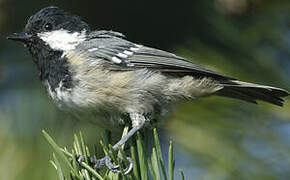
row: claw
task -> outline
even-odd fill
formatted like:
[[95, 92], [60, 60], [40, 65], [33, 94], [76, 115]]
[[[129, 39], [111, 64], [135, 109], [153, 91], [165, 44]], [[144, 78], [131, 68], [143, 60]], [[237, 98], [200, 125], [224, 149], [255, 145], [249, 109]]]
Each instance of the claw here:
[[133, 168], [133, 162], [131, 158], [130, 157], [126, 157], [129, 163], [129, 165], [126, 169], [122, 171], [119, 169], [119, 165], [114, 165], [111, 161], [110, 157], [109, 156], [105, 156], [105, 164], [107, 168], [111, 171], [115, 173], [121, 173], [125, 175], [129, 173]]
[[105, 164], [109, 170], [115, 173], [119, 173], [120, 172], [119, 169], [118, 171], [119, 165], [114, 165], [111, 160], [109, 156], [105, 156]]
[[133, 161], [130, 157], [126, 157], [129, 163], [129, 166], [125, 169], [123, 173], [125, 174], [123, 175], [129, 174], [127, 173], [131, 173], [130, 172], [133, 168]]
[[79, 163], [86, 161], [85, 160], [85, 156], [83, 155], [76, 155], [76, 158]]
[[[78, 163], [84, 162], [85, 160], [85, 156], [83, 155], [75, 155], [75, 159], [76, 159]], [[69, 159], [70, 163], [74, 162], [73, 161], [73, 159], [71, 156]]]

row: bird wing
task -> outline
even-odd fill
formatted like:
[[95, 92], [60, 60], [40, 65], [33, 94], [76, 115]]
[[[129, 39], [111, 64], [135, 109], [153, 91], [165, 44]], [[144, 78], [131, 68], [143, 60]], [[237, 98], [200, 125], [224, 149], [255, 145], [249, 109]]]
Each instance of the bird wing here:
[[282, 97], [288, 96], [290, 93], [283, 89], [238, 81], [233, 78], [222, 75], [207, 69], [183, 58], [167, 52], [160, 50], [136, 44], [126, 40], [122, 34], [111, 31], [95, 31], [90, 34], [88, 39], [79, 45], [82, 48], [75, 48], [86, 54], [89, 58], [90, 63], [94, 64], [98, 61], [101, 61], [107, 69], [114, 71], [131, 71], [143, 68], [168, 74], [179, 77], [190, 75], [198, 78], [207, 77], [212, 78], [225, 87], [216, 92], [215, 95], [233, 98], [242, 100], [256, 104], [256, 100], [260, 100], [281, 106], [283, 105], [283, 101]]
[[123, 34], [111, 31], [96, 31], [91, 33], [87, 41], [85, 41], [81, 44], [82, 48], [79, 48], [86, 51], [91, 59], [105, 60], [109, 64], [108, 68], [113, 71], [129, 71], [144, 68], [159, 72], [177, 76], [192, 75], [192, 76], [201, 77], [205, 76], [207, 77], [211, 77], [217, 80], [233, 80], [233, 78], [228, 77], [205, 68], [183, 58], [171, 53], [153, 48], [148, 47], [141, 45], [136, 44], [129, 41], [125, 40]]

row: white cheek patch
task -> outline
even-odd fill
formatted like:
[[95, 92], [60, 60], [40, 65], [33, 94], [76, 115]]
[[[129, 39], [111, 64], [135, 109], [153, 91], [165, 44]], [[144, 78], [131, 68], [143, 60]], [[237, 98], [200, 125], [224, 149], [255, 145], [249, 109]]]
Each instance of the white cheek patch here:
[[58, 30], [54, 30], [56, 31], [38, 33], [38, 37], [41, 39], [54, 50], [59, 50], [64, 51], [64, 55], [69, 51], [75, 49], [76, 46], [85, 40], [86, 34], [85, 30], [84, 29], [81, 33], [77, 32], [72, 33], [66, 30], [62, 29]]

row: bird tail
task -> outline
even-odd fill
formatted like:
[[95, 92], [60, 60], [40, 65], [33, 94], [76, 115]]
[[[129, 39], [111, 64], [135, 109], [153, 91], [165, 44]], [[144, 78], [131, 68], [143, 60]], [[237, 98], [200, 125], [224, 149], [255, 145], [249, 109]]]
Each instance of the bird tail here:
[[225, 87], [224, 88], [216, 92], [216, 95], [226, 97], [242, 100], [252, 103], [257, 104], [257, 100], [259, 100], [267, 102], [275, 105], [282, 106], [283, 106], [284, 101], [282, 98], [289, 95], [290, 94], [286, 90], [274, 87], [267, 86], [261, 85], [245, 82], [233, 80], [227, 83], [223, 83], [221, 84]]

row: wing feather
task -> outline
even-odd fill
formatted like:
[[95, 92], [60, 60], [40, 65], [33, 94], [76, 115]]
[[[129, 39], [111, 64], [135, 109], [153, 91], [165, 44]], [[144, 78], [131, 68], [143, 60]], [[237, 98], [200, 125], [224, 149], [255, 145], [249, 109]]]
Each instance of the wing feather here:
[[106, 67], [112, 70], [117, 71], [130, 71], [142, 68], [145, 68], [163, 73], [167, 73], [172, 75], [181, 76], [187, 75], [211, 77], [217, 80], [234, 80], [234, 78], [228, 77], [205, 68], [183, 58], [171, 53], [153, 48], [148, 47], [139, 45], [126, 40], [124, 38], [121, 34], [110, 31], [99, 31], [91, 33], [90, 39], [79, 45], [83, 48], [79, 48], [87, 52], [91, 58], [95, 58], [97, 60], [104, 60], [110, 64]]

